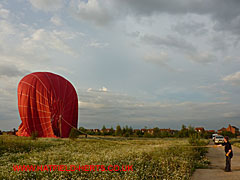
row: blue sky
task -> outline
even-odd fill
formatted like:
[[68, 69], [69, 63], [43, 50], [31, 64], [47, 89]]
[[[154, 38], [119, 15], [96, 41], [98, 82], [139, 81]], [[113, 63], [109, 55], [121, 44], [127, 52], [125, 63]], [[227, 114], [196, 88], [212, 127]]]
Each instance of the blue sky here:
[[239, 96], [240, 84], [240, 44], [240, 2], [236, 0], [231, 0], [227, 2], [223, 0], [175, 0], [171, 1], [165, 0], [120, 0], [105, 1], [91, 0], [15, 0], [11, 1], [1, 0], [0, 6], [0, 129], [6, 130], [18, 127], [21, 121], [18, 114], [16, 89], [19, 81], [26, 74], [37, 71], [50, 71], [63, 76], [73, 83], [78, 93], [79, 99], [79, 125], [88, 128], [101, 128], [104, 124], [108, 127], [118, 125], [130, 125], [136, 128], [146, 127], [180, 128], [182, 124], [197, 126], [203, 126], [209, 129], [219, 129], [229, 124], [240, 126], [240, 100]]

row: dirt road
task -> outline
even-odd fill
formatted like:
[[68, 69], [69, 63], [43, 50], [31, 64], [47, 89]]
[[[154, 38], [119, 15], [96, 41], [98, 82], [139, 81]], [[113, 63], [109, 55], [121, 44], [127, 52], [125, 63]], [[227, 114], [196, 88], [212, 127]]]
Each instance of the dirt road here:
[[[216, 147], [212, 146], [214, 147], [210, 147], [207, 156], [211, 163], [208, 169], [197, 169], [194, 173], [192, 177], [192, 180], [213, 180], [213, 178], [216, 180], [240, 180], [240, 149], [236, 147], [232, 146], [234, 155], [232, 159], [232, 172], [224, 172], [225, 164], [225, 158], [224, 147]], [[213, 142], [211, 142], [210, 145], [213, 145]]]

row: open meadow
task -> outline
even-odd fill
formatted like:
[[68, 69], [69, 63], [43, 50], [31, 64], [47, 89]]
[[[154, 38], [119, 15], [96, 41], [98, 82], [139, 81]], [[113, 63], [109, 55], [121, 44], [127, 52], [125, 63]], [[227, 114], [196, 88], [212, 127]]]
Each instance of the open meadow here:
[[[200, 168], [206, 166], [208, 162], [204, 156], [207, 150], [206, 148], [198, 147], [194, 147], [192, 142], [184, 138], [126, 138], [98, 138], [77, 139], [73, 140], [69, 139], [62, 139], [38, 138], [36, 141], [26, 137], [20, 137], [5, 135], [0, 136], [0, 179], [175, 179], [190, 179], [195, 168]], [[73, 171], [50, 171], [49, 169], [44, 171], [13, 171], [13, 165], [77, 165], [103, 165], [106, 167], [109, 165], [116, 165], [120, 167], [127, 165], [132, 165], [132, 171], [104, 171], [98, 170], [85, 171], [81, 170]], [[203, 145], [209, 142], [203, 139], [199, 144]]]

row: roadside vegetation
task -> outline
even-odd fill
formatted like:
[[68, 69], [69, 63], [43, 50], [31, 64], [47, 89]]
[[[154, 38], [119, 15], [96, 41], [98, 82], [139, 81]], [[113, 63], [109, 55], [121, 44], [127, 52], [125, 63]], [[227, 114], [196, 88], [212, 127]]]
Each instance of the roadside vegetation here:
[[101, 130], [102, 131], [96, 132], [92, 131], [83, 127], [78, 128], [80, 131], [89, 135], [93, 135], [110, 136], [126, 137], [130, 137], [157, 138], [167, 138], [171, 137], [180, 138], [188, 138], [192, 136], [193, 135], [197, 135], [201, 137], [199, 138], [203, 138], [207, 139], [211, 138], [213, 133], [207, 131], [201, 132], [196, 132], [193, 126], [189, 126], [187, 127], [183, 124], [181, 130], [172, 130], [164, 129], [162, 130], [157, 127], [153, 128], [151, 133], [148, 131], [146, 126], [145, 129], [147, 131], [141, 131], [140, 129], [136, 130], [133, 130], [133, 128], [126, 125], [127, 126], [123, 126], [117, 125], [115, 131], [113, 127], [109, 129], [107, 129], [104, 124]]
[[[7, 135], [2, 135], [0, 138], [0, 179], [175, 179], [189, 179], [196, 168], [205, 167], [208, 163], [205, 154], [208, 149], [199, 146], [208, 144], [208, 140], [204, 140], [197, 136], [193, 136], [190, 138], [127, 138], [109, 136], [109, 138], [103, 137], [101, 139], [91, 138], [62, 139], [38, 138], [32, 141], [31, 137], [19, 137]], [[23, 171], [13, 171], [13, 164], [16, 165], [99, 165], [117, 165], [121, 167], [123, 165], [132, 165], [134, 171], [122, 171], [118, 172], [102, 171], [74, 171], [70, 172], [60, 171], [42, 171], [35, 172]]]
[[232, 139], [230, 139], [230, 143], [235, 146], [240, 148], [240, 139], [234, 138]]

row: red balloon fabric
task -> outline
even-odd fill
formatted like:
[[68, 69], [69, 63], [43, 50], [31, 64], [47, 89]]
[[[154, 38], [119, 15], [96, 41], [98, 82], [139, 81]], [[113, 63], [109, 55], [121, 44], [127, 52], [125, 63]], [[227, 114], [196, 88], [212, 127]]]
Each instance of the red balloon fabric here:
[[20, 117], [22, 121], [17, 133], [18, 136], [31, 136], [32, 132], [37, 132], [39, 137], [69, 137], [69, 134], [72, 128], [77, 128], [78, 118], [78, 98], [75, 89], [71, 83], [67, 80], [59, 75], [48, 72], [36, 72], [30, 74], [26, 76], [19, 82], [18, 87], [18, 106]]

